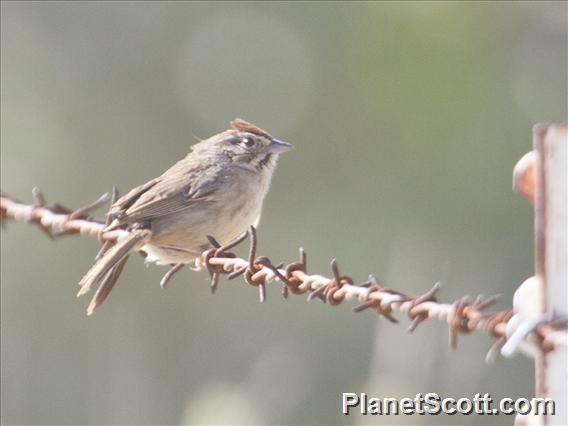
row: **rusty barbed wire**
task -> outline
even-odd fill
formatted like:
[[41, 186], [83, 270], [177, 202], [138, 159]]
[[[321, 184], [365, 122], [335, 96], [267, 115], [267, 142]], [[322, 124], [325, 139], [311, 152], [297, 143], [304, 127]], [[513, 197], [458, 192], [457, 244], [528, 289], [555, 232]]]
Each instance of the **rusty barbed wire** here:
[[[207, 270], [211, 278], [211, 292], [216, 292], [222, 274], [231, 280], [242, 275], [245, 282], [258, 289], [260, 303], [266, 300], [266, 285], [273, 282], [282, 284], [282, 296], [287, 297], [290, 293], [299, 295], [308, 293], [308, 302], [316, 298], [331, 306], [339, 306], [344, 300], [360, 302], [353, 309], [354, 313], [371, 310], [392, 323], [399, 322], [392, 314], [398, 312], [407, 315], [411, 322], [408, 331], [412, 332], [425, 320], [433, 317], [448, 324], [450, 346], [456, 349], [458, 336], [481, 329], [497, 340], [485, 358], [489, 361], [494, 359], [506, 343], [514, 344], [514, 348], [508, 348], [511, 354], [516, 348], [528, 340], [544, 351], [548, 351], [559, 345], [567, 345], [565, 329], [568, 325], [566, 319], [553, 318], [535, 323], [533, 329], [523, 331], [522, 339], [514, 342], [508, 341], [508, 325], [514, 313], [510, 310], [487, 312], [488, 308], [496, 303], [498, 296], [483, 299], [480, 295], [474, 300], [467, 296], [461, 298], [450, 304], [439, 303], [436, 296], [440, 288], [439, 282], [422, 295], [410, 296], [396, 290], [388, 288], [372, 275], [364, 283], [356, 284], [351, 277], [342, 274], [335, 258], [331, 263], [332, 278], [307, 272], [307, 253], [300, 247], [298, 260], [287, 264], [274, 264], [267, 256], [257, 256], [257, 237], [255, 227], [248, 230], [231, 242], [223, 246], [218, 243], [213, 236], [207, 236], [212, 246], [195, 260], [194, 271]], [[98, 255], [118, 239], [128, 235], [128, 230], [121, 229], [104, 232], [107, 221], [90, 216], [91, 212], [111, 198], [111, 194], [104, 194], [95, 202], [81, 208], [72, 210], [59, 204], [48, 205], [40, 190], [36, 188], [32, 191], [35, 200], [34, 204], [24, 204], [5, 194], [0, 195], [0, 219], [4, 227], [7, 220], [20, 220], [34, 225], [51, 238], [67, 235], [84, 235], [98, 238], [103, 245]], [[248, 259], [239, 258], [230, 250], [243, 242], [248, 236], [250, 240]], [[174, 265], [160, 281], [160, 286], [164, 288], [172, 276], [186, 265]], [[116, 189], [112, 189], [112, 198], [116, 198]]]

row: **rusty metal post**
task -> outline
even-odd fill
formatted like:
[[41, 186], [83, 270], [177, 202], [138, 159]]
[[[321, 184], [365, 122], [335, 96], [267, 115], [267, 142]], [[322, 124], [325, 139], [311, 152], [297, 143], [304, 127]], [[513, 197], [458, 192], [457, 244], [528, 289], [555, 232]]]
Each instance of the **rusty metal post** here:
[[[514, 189], [521, 193], [534, 205], [535, 221], [535, 277], [528, 280], [517, 291], [526, 311], [530, 311], [526, 305], [532, 304], [532, 315], [540, 318], [548, 323], [540, 327], [548, 327], [555, 322], [566, 322], [568, 313], [568, 126], [539, 124], [533, 128], [533, 151], [525, 155], [517, 164], [514, 171]], [[535, 352], [535, 397], [540, 398], [552, 398], [556, 403], [556, 413], [544, 417], [517, 417], [516, 424], [539, 425], [568, 425], [568, 356], [566, 344], [560, 345], [551, 345], [545, 340], [540, 342], [540, 350]], [[552, 335], [566, 332], [552, 330]]]
[[[535, 225], [536, 251], [536, 274], [542, 277], [545, 309], [552, 317], [565, 317], [568, 313], [568, 183], [567, 175], [568, 163], [568, 126], [550, 126], [536, 125], [534, 131], [534, 145], [540, 165], [536, 174]], [[549, 397], [555, 400], [557, 405], [557, 413], [547, 418], [547, 424], [568, 425], [567, 405], [568, 393], [568, 355], [566, 346], [558, 346], [552, 350], [544, 353], [539, 360], [540, 365], [537, 369], [537, 396]]]

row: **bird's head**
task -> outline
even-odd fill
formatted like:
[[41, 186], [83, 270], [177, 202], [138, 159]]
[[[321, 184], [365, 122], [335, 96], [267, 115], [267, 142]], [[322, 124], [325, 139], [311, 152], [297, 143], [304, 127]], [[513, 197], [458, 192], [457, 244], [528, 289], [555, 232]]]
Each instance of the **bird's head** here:
[[194, 146], [194, 149], [204, 149], [209, 150], [213, 148], [217, 155], [221, 155], [235, 164], [251, 170], [261, 170], [265, 168], [273, 168], [279, 155], [293, 148], [293, 145], [275, 138], [267, 132], [260, 128], [244, 120], [237, 118], [230, 123], [230, 129], [217, 135], [205, 140]]

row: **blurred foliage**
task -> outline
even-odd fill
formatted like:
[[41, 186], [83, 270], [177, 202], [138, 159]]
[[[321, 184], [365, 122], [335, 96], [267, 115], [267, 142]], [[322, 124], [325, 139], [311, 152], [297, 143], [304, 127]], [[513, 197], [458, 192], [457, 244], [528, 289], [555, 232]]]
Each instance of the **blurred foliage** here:
[[[300, 244], [308, 250], [310, 271], [328, 274], [329, 260], [336, 256], [343, 271], [362, 281], [371, 271], [392, 287], [421, 294], [439, 279], [443, 283], [442, 299], [450, 301], [464, 294], [504, 294], [502, 307], [508, 307], [515, 287], [533, 272], [532, 211], [525, 201], [511, 191], [511, 167], [531, 146], [531, 126], [540, 121], [566, 121], [566, 2], [301, 2], [1, 2], [1, 190], [26, 200], [33, 185], [40, 185], [51, 200], [78, 207], [117, 184], [123, 192], [155, 176], [185, 154], [195, 139], [222, 131], [236, 115], [252, 121], [298, 147], [281, 159], [259, 229], [261, 252], [272, 259], [292, 260]], [[521, 357], [485, 366], [483, 356], [493, 341], [482, 335], [463, 337], [456, 353], [447, 348], [445, 326], [432, 322], [408, 336], [403, 325], [386, 324], [369, 313], [354, 316], [346, 305], [336, 309], [295, 297], [283, 302], [273, 287], [265, 304], [258, 304], [255, 290], [237, 282], [223, 282], [214, 298], [210, 295], [205, 274], [180, 273], [164, 292], [157, 285], [164, 268], [144, 268], [141, 259], [132, 260], [107, 304], [91, 319], [83, 315], [87, 300], [75, 300], [75, 284], [90, 265], [97, 249], [95, 240], [67, 238], [53, 243], [29, 227], [14, 223], [2, 234], [1, 271], [2, 424], [285, 424], [399, 423], [404, 424], [513, 424], [510, 416], [367, 418], [340, 416], [340, 392], [365, 392], [386, 398], [434, 391], [452, 398], [488, 392], [495, 398], [533, 396], [532, 362]]]

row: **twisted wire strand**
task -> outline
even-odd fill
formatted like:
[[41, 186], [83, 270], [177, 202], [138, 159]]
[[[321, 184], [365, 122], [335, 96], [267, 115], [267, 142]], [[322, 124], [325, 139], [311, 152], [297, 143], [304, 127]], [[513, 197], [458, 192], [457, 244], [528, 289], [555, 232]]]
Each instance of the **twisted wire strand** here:
[[[346, 300], [359, 302], [354, 311], [374, 310], [379, 315], [392, 322], [398, 322], [391, 314], [397, 312], [407, 315], [411, 321], [408, 331], [412, 332], [423, 320], [435, 318], [448, 324], [450, 346], [456, 348], [458, 335], [480, 330], [497, 339], [486, 358], [493, 359], [507, 341], [507, 325], [514, 313], [510, 310], [489, 313], [485, 310], [496, 302], [497, 297], [484, 298], [478, 297], [473, 301], [468, 297], [463, 297], [451, 304], [437, 302], [436, 294], [439, 289], [438, 282], [424, 295], [410, 296], [398, 291], [384, 287], [374, 276], [369, 276], [369, 281], [356, 285], [350, 277], [341, 275], [336, 260], [331, 261], [332, 278], [307, 272], [306, 253], [301, 249], [298, 261], [286, 265], [282, 264], [275, 265], [265, 256], [257, 257], [256, 231], [252, 226], [248, 233], [250, 240], [250, 250], [248, 259], [239, 258], [229, 250], [243, 241], [248, 236], [244, 234], [229, 244], [222, 246], [212, 237], [208, 237], [213, 247], [196, 259], [194, 270], [207, 270], [211, 276], [211, 290], [215, 292], [221, 275], [227, 275], [228, 280], [243, 275], [244, 281], [258, 289], [261, 302], [266, 298], [266, 283], [281, 283], [283, 296], [287, 297], [289, 293], [298, 294], [309, 293], [308, 300], [318, 298], [333, 307]], [[89, 212], [109, 197], [102, 196], [97, 202], [73, 211], [58, 204], [48, 205], [38, 189], [34, 194], [35, 204], [24, 204], [5, 194], [0, 195], [0, 217], [3, 227], [7, 220], [23, 221], [35, 225], [50, 237], [76, 234], [98, 238], [104, 244], [109, 244], [128, 235], [128, 231], [121, 229], [105, 232], [105, 221], [89, 216]], [[565, 330], [567, 321], [556, 320], [541, 324], [526, 338], [546, 351], [567, 343]], [[162, 286], [180, 269], [180, 265], [174, 265], [161, 281]]]

